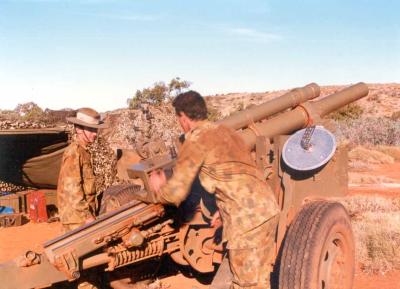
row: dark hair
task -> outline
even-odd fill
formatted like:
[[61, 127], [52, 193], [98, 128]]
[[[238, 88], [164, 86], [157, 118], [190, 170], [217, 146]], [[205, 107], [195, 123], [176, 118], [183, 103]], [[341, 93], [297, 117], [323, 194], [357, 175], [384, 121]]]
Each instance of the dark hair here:
[[180, 112], [184, 112], [190, 119], [195, 120], [202, 120], [207, 119], [207, 107], [204, 98], [196, 91], [191, 90], [180, 94], [173, 100], [172, 104], [175, 109], [176, 114], [180, 116]]

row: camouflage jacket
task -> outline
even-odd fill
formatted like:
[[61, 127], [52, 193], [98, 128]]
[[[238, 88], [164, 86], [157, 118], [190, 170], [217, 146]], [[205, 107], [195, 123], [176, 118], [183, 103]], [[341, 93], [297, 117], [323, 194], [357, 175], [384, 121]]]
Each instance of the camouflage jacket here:
[[259, 246], [260, 242], [255, 235], [258, 227], [276, 215], [279, 211], [275, 197], [263, 178], [262, 173], [257, 168], [243, 140], [232, 130], [206, 121], [185, 135], [185, 143], [181, 147], [174, 174], [162, 188], [159, 194], [159, 202], [179, 206], [187, 197], [194, 179], [198, 175], [202, 186], [210, 193], [215, 195], [218, 208], [220, 212], [223, 224], [223, 235], [229, 249], [236, 249], [253, 248]]
[[58, 181], [57, 192], [57, 196], [60, 219], [63, 224], [83, 224], [85, 220], [95, 215], [95, 180], [92, 167], [90, 154], [84, 146], [75, 141], [68, 146], [64, 152]]

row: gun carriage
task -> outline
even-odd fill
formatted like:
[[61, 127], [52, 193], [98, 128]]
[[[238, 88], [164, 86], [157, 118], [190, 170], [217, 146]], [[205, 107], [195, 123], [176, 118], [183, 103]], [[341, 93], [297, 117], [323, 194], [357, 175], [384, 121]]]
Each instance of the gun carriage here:
[[[354, 243], [349, 218], [343, 206], [332, 200], [347, 194], [347, 152], [344, 146], [337, 146], [333, 138], [322, 126], [329, 126], [323, 117], [343, 106], [367, 95], [369, 90], [364, 83], [359, 83], [326, 97], [314, 100], [320, 93], [320, 87], [314, 83], [293, 90], [280, 97], [237, 113], [218, 122], [238, 131], [254, 154], [257, 166], [264, 171], [281, 209], [275, 245], [276, 269], [279, 273], [279, 288], [352, 288], [354, 269]], [[222, 260], [224, 249], [218, 238], [218, 232], [209, 225], [212, 213], [217, 209], [213, 203], [195, 182], [184, 216], [178, 211], [153, 203], [154, 197], [148, 186], [148, 175], [152, 170], [163, 169], [169, 174], [173, 173], [175, 153], [154, 156], [127, 168], [128, 177], [141, 179], [142, 185], [122, 185], [110, 188], [105, 195], [100, 217], [93, 222], [45, 243], [43, 253], [28, 252], [15, 260], [0, 265], [0, 278], [4, 289], [24, 289], [50, 286], [66, 280], [71, 281], [78, 279], [85, 270], [95, 267], [105, 271], [114, 271], [131, 264], [140, 264], [167, 254], [179, 265], [188, 266], [200, 273], [214, 272]]]

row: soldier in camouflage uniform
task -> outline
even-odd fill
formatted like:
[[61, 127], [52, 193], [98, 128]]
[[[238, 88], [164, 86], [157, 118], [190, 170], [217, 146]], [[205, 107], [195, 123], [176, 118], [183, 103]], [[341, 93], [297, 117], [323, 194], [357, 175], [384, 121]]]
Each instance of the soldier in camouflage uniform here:
[[96, 211], [95, 202], [95, 180], [91, 160], [91, 155], [87, 150], [86, 146], [94, 142], [97, 136], [97, 130], [103, 126], [100, 121], [100, 116], [95, 110], [88, 108], [82, 108], [77, 111], [77, 116], [67, 118], [68, 121], [73, 123], [75, 128], [76, 136], [75, 140], [68, 146], [64, 152], [58, 181], [57, 191], [58, 205], [61, 223], [65, 232], [72, 230], [84, 224], [94, 220]]
[[[95, 200], [96, 196], [95, 187], [95, 178], [91, 162], [91, 156], [86, 147], [95, 141], [98, 129], [104, 127], [100, 120], [100, 115], [94, 110], [90, 108], [82, 108], [78, 110], [76, 117], [70, 117], [66, 120], [74, 124], [75, 134], [75, 139], [66, 149], [63, 155], [57, 188], [57, 196], [59, 213], [64, 233], [79, 227], [85, 224], [95, 220], [96, 205]], [[83, 289], [93, 289], [98, 288], [92, 284], [97, 283], [92, 276], [82, 277], [86, 280], [78, 281], [77, 287]]]
[[161, 203], [179, 206], [187, 197], [194, 179], [198, 176], [203, 187], [211, 194], [215, 194], [218, 210], [216, 214], [220, 214], [223, 225], [223, 239], [227, 242], [228, 256], [233, 278], [231, 288], [270, 288], [270, 277], [274, 252], [275, 235], [278, 219], [278, 205], [271, 190], [265, 181], [262, 172], [258, 170], [243, 140], [231, 129], [206, 121], [207, 111], [204, 99], [197, 92], [189, 91], [176, 97], [173, 103], [180, 124], [185, 133], [185, 140], [181, 148], [173, 176], [167, 181], [163, 172], [156, 172], [151, 175], [150, 180], [151, 185]]

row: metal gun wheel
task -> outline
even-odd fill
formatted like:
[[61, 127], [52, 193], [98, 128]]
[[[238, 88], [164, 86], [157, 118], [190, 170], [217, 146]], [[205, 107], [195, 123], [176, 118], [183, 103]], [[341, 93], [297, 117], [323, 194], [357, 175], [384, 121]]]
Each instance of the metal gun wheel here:
[[135, 193], [140, 190], [140, 186], [132, 185], [116, 185], [110, 187], [104, 191], [103, 196], [100, 207], [99, 214], [101, 215], [112, 211], [117, 209], [123, 205], [135, 199]]
[[301, 210], [289, 228], [283, 247], [279, 276], [279, 289], [351, 289], [354, 275], [354, 242], [349, 217], [344, 207], [340, 204], [335, 202], [321, 201], [316, 201], [308, 204]]

